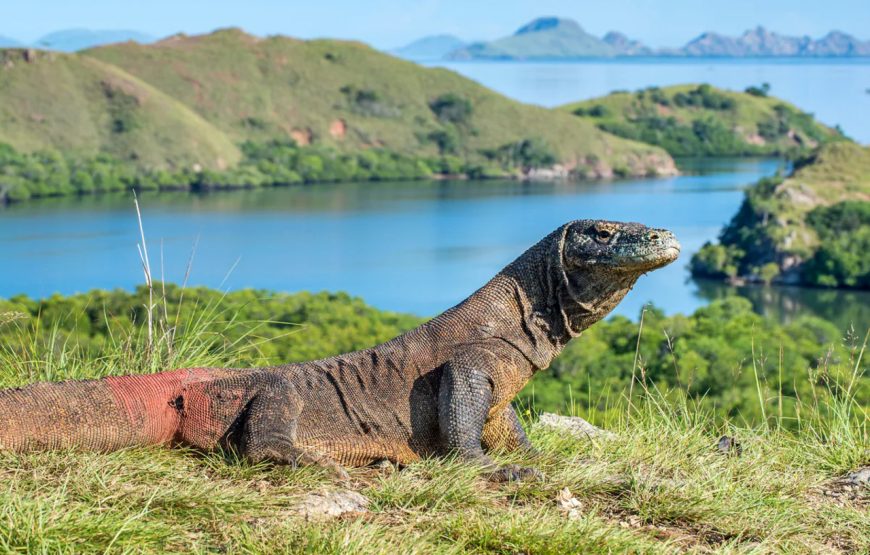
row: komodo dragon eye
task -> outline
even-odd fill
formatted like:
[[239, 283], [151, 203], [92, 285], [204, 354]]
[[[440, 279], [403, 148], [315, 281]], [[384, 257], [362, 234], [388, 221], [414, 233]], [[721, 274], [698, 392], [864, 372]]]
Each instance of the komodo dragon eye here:
[[595, 234], [597, 239], [603, 242], [607, 242], [612, 236], [612, 232], [603, 228], [595, 229]]

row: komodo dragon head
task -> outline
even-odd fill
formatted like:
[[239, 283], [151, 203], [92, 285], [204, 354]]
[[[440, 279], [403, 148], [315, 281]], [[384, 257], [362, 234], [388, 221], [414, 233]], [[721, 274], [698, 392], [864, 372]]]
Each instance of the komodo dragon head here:
[[641, 224], [594, 220], [576, 220], [562, 226], [546, 237], [505, 269], [503, 273], [513, 278], [523, 288], [529, 307], [524, 311], [527, 323], [544, 331], [558, 348], [608, 314], [632, 288], [638, 278], [644, 274], [673, 262], [679, 255], [680, 245], [673, 233], [667, 230], [651, 228]]

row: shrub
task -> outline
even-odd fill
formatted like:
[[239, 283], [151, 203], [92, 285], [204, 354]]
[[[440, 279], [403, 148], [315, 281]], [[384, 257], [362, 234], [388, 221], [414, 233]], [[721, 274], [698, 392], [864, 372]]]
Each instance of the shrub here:
[[771, 87], [769, 83], [765, 82], [760, 87], [756, 86], [750, 86], [745, 89], [745, 92], [750, 95], [758, 97], [767, 97]]
[[807, 215], [807, 222], [819, 236], [819, 247], [804, 267], [803, 276], [809, 283], [821, 286], [837, 287], [870, 288], [870, 209], [870, 201], [846, 201], [827, 207], [817, 207]]
[[470, 100], [454, 93], [447, 93], [434, 98], [428, 105], [439, 121], [460, 125], [469, 123], [473, 112], [473, 107]]

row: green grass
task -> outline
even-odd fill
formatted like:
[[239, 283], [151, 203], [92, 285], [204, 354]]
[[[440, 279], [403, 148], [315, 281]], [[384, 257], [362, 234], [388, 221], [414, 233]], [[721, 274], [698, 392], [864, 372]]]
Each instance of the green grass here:
[[601, 129], [625, 137], [661, 146], [674, 156], [715, 156], [780, 155], [809, 150], [821, 144], [844, 139], [840, 131], [826, 126], [816, 121], [813, 116], [778, 98], [725, 90], [707, 85], [686, 84], [667, 87], [653, 87], [633, 92], [614, 92], [606, 96], [566, 105], [560, 108], [596, 125]]
[[[102, 153], [147, 167], [189, 168], [196, 163], [215, 168], [233, 165], [241, 159], [239, 149], [222, 133], [195, 113], [161, 91], [114, 66], [82, 55], [40, 52], [27, 62], [20, 50], [0, 50], [0, 62], [6, 60], [6, 66], [0, 66], [0, 143], [7, 143], [23, 152], [51, 149], [75, 156], [91, 156]], [[129, 125], [117, 125], [119, 119], [126, 119]]]
[[[327, 473], [315, 468], [292, 469], [246, 464], [227, 454], [139, 447], [108, 454], [65, 452], [0, 455], [0, 550], [9, 552], [454, 553], [671, 553], [675, 552], [758, 553], [860, 553], [870, 551], [870, 489], [836, 497], [825, 492], [842, 490], [836, 480], [848, 471], [870, 463], [867, 408], [857, 404], [849, 387], [832, 386], [798, 402], [799, 426], [781, 425], [776, 415], [755, 426], [728, 424], [691, 401], [673, 402], [640, 379], [627, 410], [602, 412], [597, 423], [617, 432], [615, 439], [581, 440], [528, 423], [532, 441], [543, 453], [532, 459], [502, 453], [501, 461], [535, 465], [546, 474], [542, 482], [492, 485], [479, 478], [475, 467], [448, 459], [426, 460], [398, 472], [354, 468], [349, 486], [371, 499], [371, 511], [324, 522], [308, 522], [293, 511], [307, 492], [338, 489]], [[1, 382], [9, 386], [41, 379], [81, 378], [195, 365], [231, 365], [262, 357], [268, 344], [257, 330], [264, 322], [239, 322], [216, 301], [187, 300], [184, 319], [164, 310], [158, 286], [152, 332], [140, 324], [113, 329], [110, 340], [99, 342], [54, 326], [37, 335], [42, 320], [27, 323], [11, 311], [0, 314], [0, 325], [18, 330], [0, 351]], [[334, 310], [320, 309], [304, 328], [287, 328], [303, 345], [310, 330], [316, 337], [329, 327]], [[723, 433], [737, 438], [744, 448], [741, 456], [722, 456], [714, 445]], [[111, 316], [100, 311], [98, 298], [86, 313], [69, 312], [69, 317], [94, 326]], [[864, 349], [837, 363], [853, 370], [853, 384], [862, 374]], [[562, 509], [559, 500], [565, 487], [579, 503], [574, 514]], [[395, 319], [388, 313], [374, 329], [383, 334]], [[636, 375], [644, 375], [639, 359]]]

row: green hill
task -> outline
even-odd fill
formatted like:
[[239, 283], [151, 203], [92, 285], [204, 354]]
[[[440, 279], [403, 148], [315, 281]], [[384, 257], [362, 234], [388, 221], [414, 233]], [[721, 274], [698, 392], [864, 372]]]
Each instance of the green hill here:
[[562, 108], [615, 135], [660, 146], [675, 156], [712, 156], [779, 155], [813, 148], [821, 144], [844, 138], [839, 130], [820, 124], [809, 114], [782, 100], [767, 96], [767, 88], [750, 87], [746, 92], [734, 92], [705, 85], [688, 84], [663, 88], [653, 87], [635, 92], [616, 92], [603, 97], [567, 105]]
[[145, 166], [181, 167], [199, 163], [208, 167], [220, 168], [235, 164], [240, 160], [240, 151], [228, 137], [181, 103], [152, 86], [114, 66], [86, 56], [20, 49], [0, 50], [0, 143], [5, 143], [22, 152], [52, 149], [77, 157], [107, 154]]
[[[0, 198], [21, 199], [33, 196], [130, 188], [254, 186], [331, 180], [420, 178], [431, 175], [600, 177], [675, 173], [672, 159], [661, 149], [616, 137], [562, 112], [518, 103], [448, 70], [424, 68], [357, 43], [327, 40], [301, 41], [285, 37], [255, 38], [235, 28], [200, 36], [178, 35], [150, 45], [125, 42], [72, 54], [0, 49], [0, 145]], [[59, 177], [48, 187], [40, 176], [91, 172], [96, 162], [114, 177], [95, 184], [63, 186]], [[53, 167], [46, 169], [44, 150]]]
[[444, 151], [479, 159], [482, 151], [491, 151], [529, 139], [541, 139], [553, 152], [557, 160], [572, 166], [588, 164], [594, 174], [594, 160], [614, 167], [623, 166], [631, 173], [642, 174], [650, 170], [642, 160], [649, 156], [658, 157], [657, 163], [667, 165], [659, 152], [603, 134], [590, 125], [576, 126], [574, 121], [552, 111], [515, 102], [451, 71], [435, 68], [429, 69], [386, 55], [362, 44], [329, 40], [301, 41], [284, 37], [256, 38], [233, 28], [199, 37], [175, 36], [152, 45], [126, 43], [89, 50], [86, 54], [117, 66], [178, 99], [237, 142], [292, 137], [300, 144], [324, 144], [345, 150], [380, 147], [415, 155], [437, 156]]
[[787, 178], [776, 177], [763, 180], [748, 190], [742, 206], [729, 224], [722, 231], [719, 244], [707, 244], [692, 259], [692, 271], [696, 276], [754, 281], [837, 287], [870, 288], [870, 189], [870, 147], [864, 147], [848, 142], [838, 142], [822, 147], [818, 152], [797, 161], [792, 174]]

